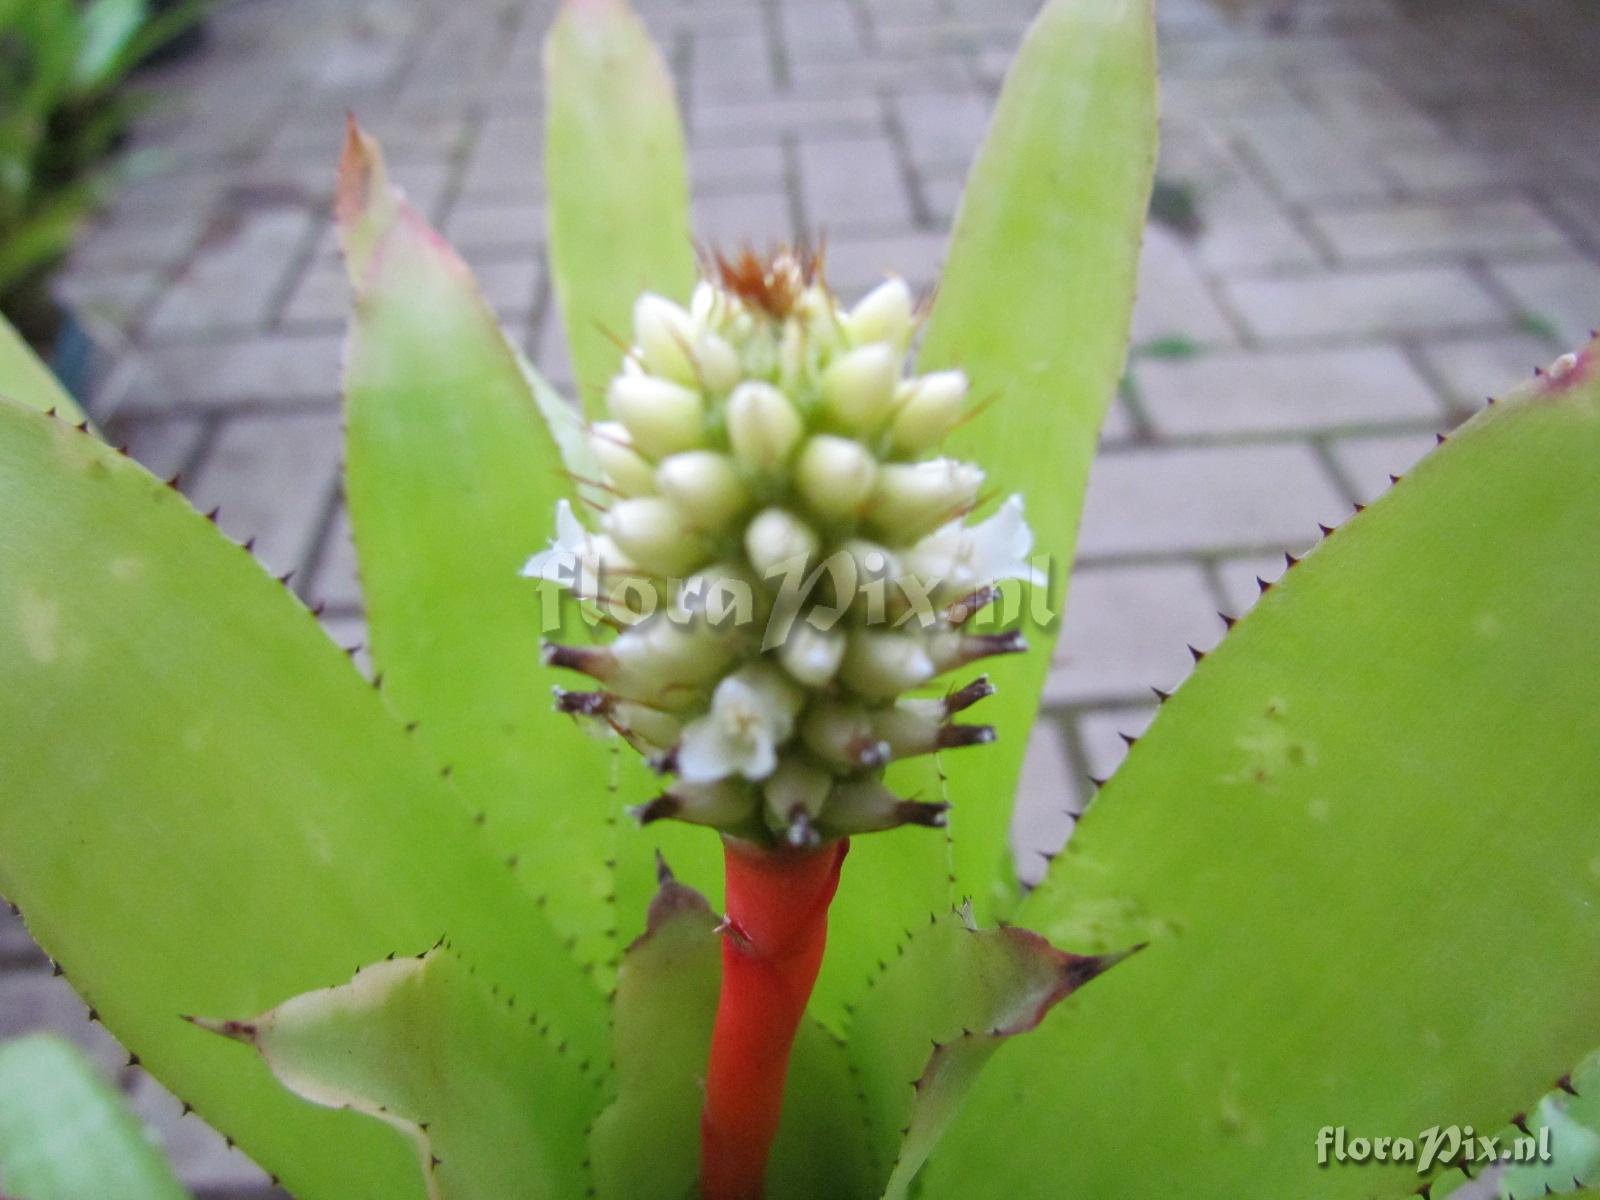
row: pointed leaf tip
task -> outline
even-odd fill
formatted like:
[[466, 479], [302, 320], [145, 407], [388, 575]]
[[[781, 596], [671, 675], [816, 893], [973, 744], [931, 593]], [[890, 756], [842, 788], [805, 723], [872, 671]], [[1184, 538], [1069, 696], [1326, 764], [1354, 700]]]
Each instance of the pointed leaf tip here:
[[391, 183], [380, 144], [360, 127], [353, 114], [349, 114], [338, 171], [334, 205], [335, 221], [345, 257], [348, 276], [353, 286], [359, 289], [365, 278], [378, 242], [399, 215], [398, 196]]

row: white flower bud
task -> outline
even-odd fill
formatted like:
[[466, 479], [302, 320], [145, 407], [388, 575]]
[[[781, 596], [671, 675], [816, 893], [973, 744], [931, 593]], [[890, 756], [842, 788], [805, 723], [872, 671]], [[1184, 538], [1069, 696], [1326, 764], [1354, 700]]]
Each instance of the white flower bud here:
[[901, 354], [889, 344], [880, 342], [859, 347], [836, 358], [824, 372], [822, 383], [826, 411], [840, 426], [852, 432], [875, 433], [883, 424], [891, 410], [899, 374]]
[[787, 741], [793, 731], [795, 719], [804, 703], [804, 694], [771, 665], [757, 661], [730, 674], [718, 682], [709, 712], [686, 725], [677, 753], [677, 772], [687, 782], [708, 782], [736, 774], [752, 780], [762, 780], [772, 773], [777, 763], [777, 747]]
[[889, 430], [890, 449], [903, 454], [921, 454], [937, 445], [955, 426], [961, 418], [968, 389], [968, 379], [962, 371], [943, 371], [926, 375], [907, 383]]
[[682, 723], [679, 718], [655, 708], [632, 701], [618, 700], [611, 709], [611, 719], [619, 729], [631, 738], [648, 743], [652, 752], [662, 752], [673, 746], [681, 735]]
[[818, 839], [812, 823], [821, 813], [835, 782], [829, 773], [797, 756], [785, 756], [762, 786], [768, 823], [774, 830], [783, 832], [791, 845], [798, 849], [814, 845]]
[[708, 390], [717, 395], [725, 393], [737, 383], [743, 374], [737, 351], [725, 339], [713, 333], [706, 333], [701, 335], [696, 344], [695, 354], [698, 363], [701, 381]]
[[[717, 679], [735, 657], [737, 642], [702, 623], [678, 624], [659, 613], [648, 620], [627, 630], [606, 648], [616, 669], [609, 675], [599, 675], [583, 666], [578, 667], [610, 684], [614, 690], [629, 697], [676, 710], [698, 699], [696, 689]], [[576, 653], [592, 655], [596, 648], [582, 647]]]
[[715, 628], [750, 629], [758, 622], [765, 620], [770, 604], [767, 592], [742, 564], [723, 562], [708, 566], [682, 582], [676, 600], [678, 612], [701, 618]]
[[590, 442], [593, 452], [609, 483], [624, 496], [631, 497], [650, 495], [655, 491], [654, 471], [646, 460], [639, 455], [625, 426], [619, 422], [609, 421], [596, 424], [590, 433]]
[[910, 824], [937, 827], [945, 826], [948, 804], [919, 802], [902, 799], [876, 779], [837, 783], [825, 806], [821, 823], [830, 835], [845, 836], [887, 830]]
[[841, 628], [820, 629], [805, 618], [795, 622], [778, 650], [779, 661], [793, 678], [807, 687], [820, 688], [829, 683], [838, 671], [846, 649], [846, 634]]
[[749, 524], [745, 533], [744, 543], [747, 556], [758, 574], [765, 578], [796, 563], [806, 564], [816, 555], [820, 545], [817, 535], [810, 527], [785, 509], [773, 507], [762, 511]]
[[883, 766], [890, 760], [891, 748], [879, 736], [868, 711], [857, 706], [822, 702], [807, 712], [800, 729], [801, 737], [808, 749], [825, 762], [846, 773]]
[[745, 467], [771, 473], [783, 466], [801, 439], [803, 428], [799, 416], [788, 398], [770, 384], [752, 381], [741, 384], [734, 390], [727, 403], [727, 426], [733, 453]]
[[847, 333], [856, 346], [874, 342], [887, 342], [904, 352], [910, 340], [913, 314], [913, 300], [907, 285], [899, 278], [891, 278], [876, 287], [857, 303], [845, 320]]
[[736, 826], [752, 818], [759, 802], [756, 790], [743, 780], [726, 779], [713, 782], [696, 784], [680, 781], [660, 797], [630, 810], [642, 825], [657, 820], [671, 818], [701, 825], [724, 829]]
[[808, 439], [796, 463], [795, 481], [801, 494], [813, 512], [825, 518], [839, 518], [855, 514], [871, 495], [876, 481], [877, 463], [871, 453], [860, 443], [851, 439], [823, 434]]
[[893, 539], [902, 541], [917, 537], [961, 515], [973, 505], [984, 477], [983, 472], [974, 466], [953, 459], [941, 458], [910, 464], [888, 464], [879, 469], [877, 486], [869, 516], [875, 526]]
[[725, 455], [707, 450], [696, 450], [676, 454], [664, 460], [656, 470], [656, 480], [661, 494], [674, 503], [695, 527], [709, 531], [718, 530], [740, 512], [748, 501], [748, 495], [731, 460]]
[[606, 514], [606, 528], [615, 542], [635, 563], [648, 572], [665, 575], [680, 574], [690, 570], [704, 560], [705, 545], [687, 524], [679, 508], [667, 500], [655, 496], [618, 501]]
[[700, 393], [668, 380], [648, 375], [625, 374], [615, 377], [608, 392], [608, 402], [612, 414], [626, 426], [635, 447], [645, 456], [655, 459], [702, 445], [704, 441], [704, 406]]
[[861, 696], [870, 699], [889, 699], [905, 691], [918, 687], [932, 679], [938, 672], [921, 638], [913, 634], [881, 630], [857, 629], [851, 631], [840, 673], [841, 680]]
[[645, 366], [651, 374], [665, 377], [685, 385], [696, 386], [699, 382], [699, 374], [693, 354], [696, 330], [688, 312], [673, 302], [653, 293], [645, 293], [636, 301], [633, 314], [635, 339]]

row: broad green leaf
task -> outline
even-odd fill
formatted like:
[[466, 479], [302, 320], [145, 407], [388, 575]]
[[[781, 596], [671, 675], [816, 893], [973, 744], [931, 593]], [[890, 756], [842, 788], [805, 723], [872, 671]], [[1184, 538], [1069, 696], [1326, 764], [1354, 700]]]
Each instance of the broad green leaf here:
[[115, 81], [114, 69], [121, 60], [125, 49], [148, 19], [146, 0], [92, 0], [82, 9], [82, 34], [74, 66], [74, 86], [88, 93]]
[[598, 1119], [588, 1139], [599, 1200], [635, 1200], [646, 1195], [679, 1200], [695, 1192], [699, 1158], [699, 1113], [704, 1101], [704, 1079], [720, 980], [718, 918], [698, 893], [666, 876], [650, 909], [647, 931], [626, 950], [620, 966], [613, 1010], [617, 1099]]
[[606, 745], [583, 736], [552, 706], [554, 676], [541, 662], [541, 635], [585, 637], [575, 605], [519, 574], [524, 562], [551, 540], [557, 499], [568, 493], [561, 459], [522, 366], [462, 261], [389, 186], [377, 146], [352, 125], [342, 168], [338, 212], [357, 298], [345, 365], [347, 489], [376, 669], [382, 671], [384, 696], [451, 776], [463, 802], [482, 819], [485, 835], [588, 965], [607, 969], [616, 953], [613, 871], [619, 803], [606, 789], [611, 769]]
[[295, 997], [248, 1021], [194, 1018], [198, 1025], [255, 1047], [284, 1086], [314, 1104], [360, 1112], [401, 1130], [417, 1146], [419, 1178], [426, 1177], [431, 1200], [564, 1200], [583, 1194], [587, 1182], [582, 1137], [601, 1100], [596, 1082], [546, 1034], [538, 1011], [486, 982], [445, 943], [421, 954], [385, 961], [360, 969], [348, 983]]
[[0, 410], [0, 659], [7, 684], [0, 694], [0, 892], [20, 906], [32, 932], [106, 1024], [160, 1078], [304, 1200], [421, 1196], [411, 1151], [395, 1133], [349, 1115], [314, 1109], [283, 1092], [259, 1063], [178, 1020], [178, 1012], [245, 1013], [347, 977], [353, 965], [428, 946], [444, 933], [500, 987], [534, 1006], [579, 1057], [606, 1060], [606, 1008], [531, 901], [483, 847], [481, 836], [426, 756], [297, 601], [176, 493], [93, 438], [8, 401]]
[[1015, 927], [981, 931], [970, 923], [970, 912], [933, 914], [906, 941], [853, 1016], [846, 1045], [849, 1060], [866, 1105], [880, 1177], [889, 1179], [885, 1196], [901, 1200], [979, 1069], [1004, 1039], [1032, 1030], [1054, 1005], [1105, 969], [1109, 960], [1074, 956], [1057, 950], [1036, 934]]
[[122, 1096], [98, 1075], [81, 1050], [58, 1038], [38, 1034], [0, 1046], [0, 1193], [18, 1200], [182, 1200], [188, 1195]]
[[0, 395], [42, 411], [54, 410], [58, 416], [72, 422], [85, 420], [84, 414], [71, 396], [12, 326], [0, 315]]
[[[615, 1001], [617, 1099], [598, 1120], [589, 1140], [600, 1200], [692, 1200], [699, 1167], [699, 1123], [705, 1095], [704, 1082], [721, 978], [718, 919], [699, 894], [666, 876], [652, 904], [647, 932], [624, 953]], [[768, 1171], [768, 1200], [859, 1200], [872, 1194], [865, 1132], [843, 1048], [825, 1029], [808, 1019], [797, 1033], [785, 1090], [784, 1112]]]
[[642, 292], [653, 291], [681, 300], [687, 297], [696, 275], [690, 220], [684, 145], [670, 74], [646, 29], [626, 0], [564, 0], [546, 41], [544, 55], [547, 105], [545, 171], [548, 197], [549, 253], [555, 292], [568, 337], [574, 378], [588, 410], [597, 413], [602, 392], [620, 365], [619, 339], [625, 343], [631, 335], [633, 303]]
[[1482, 413], [1276, 584], [1157, 716], [1018, 917], [1060, 945], [1094, 950], [1150, 939], [1149, 948], [1054, 1014], [1036, 1033], [1004, 1047], [982, 1077], [928, 1169], [926, 1199], [1032, 1196], [1185, 1197], [1406, 1195], [1419, 1181], [1407, 1167], [1318, 1168], [1314, 1138], [1328, 1124], [1367, 1134], [1407, 1135], [1436, 1124], [1494, 1129], [1600, 1041], [1600, 1010], [1586, 1001], [1600, 976], [1600, 712], [1600, 634], [1591, 603], [1600, 590], [1600, 385], [1593, 346], [1509, 400]]
[[981, 754], [947, 756], [958, 892], [973, 897], [980, 920], [1006, 911], [1016, 892], [1007, 841], [1013, 795], [1064, 604], [1088, 472], [1100, 429], [1124, 364], [1140, 237], [1152, 182], [1157, 130], [1155, 47], [1151, 0], [1051, 0], [1036, 19], [1010, 72], [963, 196], [919, 364], [924, 369], [959, 367], [970, 375], [974, 396], [991, 407], [952, 436], [948, 449], [983, 466], [996, 497], [1020, 493], [1051, 577], [1048, 589], [1023, 596], [1022, 622], [1032, 653], [997, 660], [990, 670], [999, 693], [986, 704], [985, 720], [999, 729], [1000, 743]]

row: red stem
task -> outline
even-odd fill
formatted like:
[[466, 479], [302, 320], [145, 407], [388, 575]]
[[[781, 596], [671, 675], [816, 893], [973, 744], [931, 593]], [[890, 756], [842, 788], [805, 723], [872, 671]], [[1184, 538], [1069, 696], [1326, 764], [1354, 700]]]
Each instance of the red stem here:
[[707, 1096], [702, 1118], [701, 1200], [760, 1200], [767, 1156], [778, 1127], [791, 1046], [813, 988], [825, 946], [828, 908], [834, 895], [848, 843], [842, 840], [810, 853], [771, 851], [725, 838], [727, 927], [722, 948], [723, 973], [707, 1075]]

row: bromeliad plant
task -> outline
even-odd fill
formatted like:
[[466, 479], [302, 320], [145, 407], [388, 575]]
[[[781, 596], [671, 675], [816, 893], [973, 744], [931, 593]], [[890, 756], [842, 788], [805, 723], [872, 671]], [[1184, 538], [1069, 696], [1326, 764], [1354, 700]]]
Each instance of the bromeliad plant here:
[[[369, 689], [297, 601], [167, 487], [68, 422], [0, 404], [0, 660], [6, 664], [0, 886], [90, 1004], [150, 1070], [303, 1198], [630, 1197], [1373, 1196], [1447, 1190], [1442, 1168], [1317, 1166], [1321, 1127], [1392, 1137], [1442, 1123], [1498, 1128], [1600, 1041], [1590, 995], [1600, 971], [1600, 642], [1588, 600], [1600, 590], [1600, 382], [1593, 345], [1480, 416], [1270, 589], [1164, 708], [1033, 892], [1022, 895], [1006, 847], [1012, 795], [1044, 672], [1097, 429], [1120, 372], [1155, 135], [1153, 32], [1147, 3], [1049, 0], [1020, 51], [966, 190], [939, 291], [906, 374], [921, 317], [894, 280], [847, 307], [805, 253], [694, 260], [680, 134], [661, 60], [622, 0], [567, 0], [547, 44], [549, 254], [586, 409], [582, 420], [509, 346], [461, 262], [390, 186], [376, 145], [352, 128], [336, 208], [356, 301], [346, 361], [348, 484], [379, 687]], [[48, 408], [49, 381], [0, 361], [9, 390]], [[951, 722], [981, 698], [990, 726]], [[1575, 1120], [1560, 1103], [1526, 1120]]]

